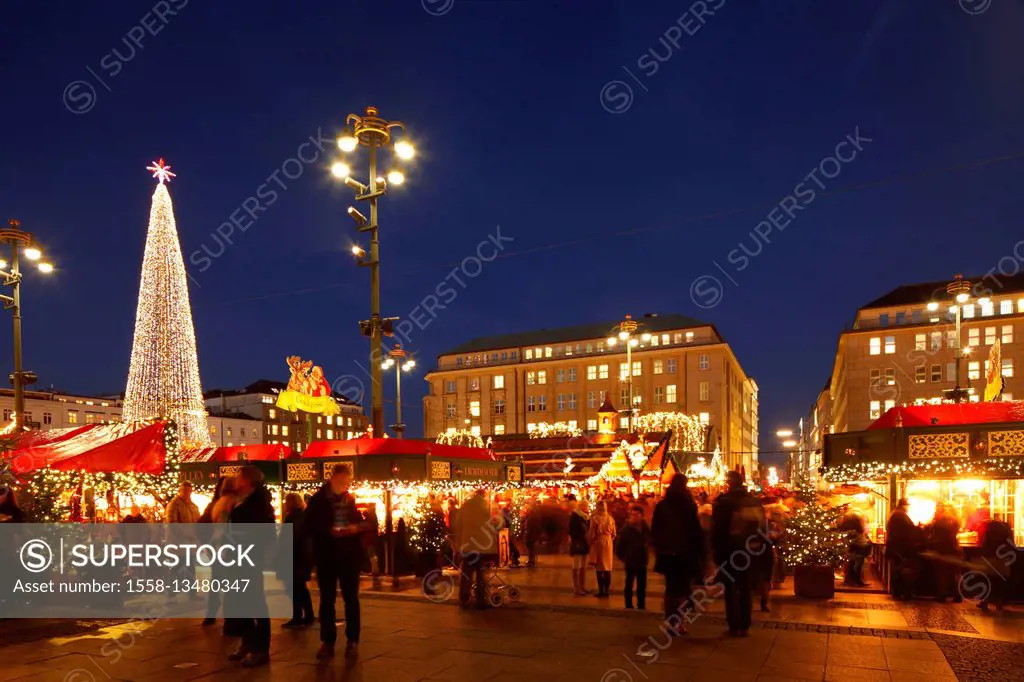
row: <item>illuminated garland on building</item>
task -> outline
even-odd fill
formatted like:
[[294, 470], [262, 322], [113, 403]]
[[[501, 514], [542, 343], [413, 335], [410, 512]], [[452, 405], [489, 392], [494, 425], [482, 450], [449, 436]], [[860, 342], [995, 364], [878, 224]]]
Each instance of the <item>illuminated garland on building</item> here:
[[708, 425], [701, 424], [698, 418], [678, 412], [656, 412], [639, 415], [635, 420], [636, 428], [639, 432], [647, 433], [662, 432], [671, 430], [673, 434], [670, 449], [675, 452], [698, 452], [704, 450]]
[[542, 438], [563, 436], [573, 438], [582, 436], [584, 432], [579, 428], [571, 425], [566, 422], [558, 422], [552, 423], [542, 422], [535, 424], [535, 428], [528, 433], [530, 438]]
[[598, 473], [588, 478], [587, 483], [593, 485], [603, 481], [611, 483], [636, 483], [634, 473], [642, 470], [650, 456], [646, 446], [641, 442], [630, 444], [623, 439], [619, 445], [611, 454], [609, 458], [602, 466]]
[[953, 476], [983, 476], [999, 478], [1024, 477], [1024, 458], [1007, 458], [1002, 457], [959, 461], [939, 460], [897, 463], [865, 462], [846, 464], [829, 467], [822, 467], [821, 472], [827, 482], [840, 482], [860, 480], [882, 480], [892, 475], [907, 477]]
[[439, 433], [434, 441], [438, 444], [479, 448], [485, 448], [484, 442], [480, 436], [467, 429], [460, 429], [452, 432], [447, 432]]
[[174, 420], [180, 425], [182, 441], [191, 448], [212, 446], [200, 380], [195, 334], [189, 300], [186, 274], [170, 196], [165, 183], [171, 176], [162, 160], [150, 169], [160, 181], [153, 196], [140, 283], [132, 353], [123, 409], [123, 421], [134, 422], [157, 418]]

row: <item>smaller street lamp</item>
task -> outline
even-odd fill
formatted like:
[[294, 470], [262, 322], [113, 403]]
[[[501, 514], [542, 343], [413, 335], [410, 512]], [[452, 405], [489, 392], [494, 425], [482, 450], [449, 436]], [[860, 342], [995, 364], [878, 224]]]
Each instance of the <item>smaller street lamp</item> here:
[[[639, 325], [630, 315], [625, 315], [624, 320], [613, 328], [613, 335], [609, 336], [606, 343], [613, 348], [619, 341], [623, 342], [626, 348], [627, 359], [626, 368], [626, 379], [628, 386], [628, 396], [629, 400], [628, 411], [628, 432], [632, 434], [634, 417], [636, 410], [633, 392], [633, 376], [631, 355], [632, 348], [639, 345], [639, 340], [633, 336]], [[650, 334], [645, 333], [642, 337], [646, 340], [650, 340]], [[624, 380], [620, 373], [620, 381]], [[617, 334], [614, 332], [617, 328]]]
[[392, 425], [397, 438], [402, 438], [405, 426], [402, 421], [401, 410], [401, 373], [410, 371], [414, 368], [416, 364], [414, 360], [406, 354], [399, 344], [395, 344], [397, 345], [389, 352], [389, 356], [382, 363], [382, 370], [394, 368], [396, 379], [396, 424]]

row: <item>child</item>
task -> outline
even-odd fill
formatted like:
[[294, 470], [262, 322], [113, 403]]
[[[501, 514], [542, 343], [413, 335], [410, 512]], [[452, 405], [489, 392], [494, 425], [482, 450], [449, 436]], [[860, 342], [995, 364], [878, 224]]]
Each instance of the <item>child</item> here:
[[626, 609], [633, 609], [633, 584], [636, 583], [637, 606], [641, 611], [645, 609], [648, 556], [648, 547], [652, 541], [650, 528], [644, 518], [644, 509], [640, 504], [631, 505], [627, 522], [622, 529], [618, 538], [616, 555], [624, 563], [626, 572], [624, 593]]

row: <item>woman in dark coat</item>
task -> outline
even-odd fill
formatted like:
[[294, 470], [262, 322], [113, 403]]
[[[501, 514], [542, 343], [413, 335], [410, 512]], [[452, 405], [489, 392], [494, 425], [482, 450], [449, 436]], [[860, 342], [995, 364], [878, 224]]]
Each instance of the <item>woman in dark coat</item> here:
[[674, 613], [680, 622], [675, 629], [676, 635], [687, 632], [681, 621], [683, 604], [691, 598], [691, 584], [702, 577], [704, 539], [696, 505], [688, 489], [686, 475], [675, 474], [663, 498], [656, 506], [653, 517], [651, 533], [656, 555], [655, 571], [663, 575], [665, 579], [664, 613], [667, 621]]
[[586, 502], [578, 504], [575, 496], [569, 495], [567, 499], [570, 515], [568, 527], [569, 541], [569, 552], [572, 559], [573, 583], [575, 596], [584, 596], [590, 593], [585, 588], [586, 565], [590, 549], [588, 539], [589, 521], [586, 508]]
[[293, 606], [292, 619], [284, 623], [282, 627], [290, 629], [306, 627], [315, 622], [315, 618], [311, 596], [307, 583], [311, 577], [313, 560], [311, 539], [306, 529], [305, 516], [305, 502], [299, 493], [290, 493], [285, 496], [283, 523], [292, 524], [293, 540], [290, 547], [282, 547], [281, 551], [290, 551], [293, 566], [290, 589]]

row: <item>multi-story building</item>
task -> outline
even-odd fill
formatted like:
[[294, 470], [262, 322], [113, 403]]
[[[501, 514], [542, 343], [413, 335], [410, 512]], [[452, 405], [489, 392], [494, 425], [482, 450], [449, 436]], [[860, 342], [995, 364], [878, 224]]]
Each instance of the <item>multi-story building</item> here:
[[[107, 423], [121, 421], [122, 403], [120, 396], [95, 397], [70, 394], [53, 391], [26, 390], [24, 395], [25, 401], [24, 424], [31, 428], [45, 430], [64, 428], [97, 423]], [[2, 409], [3, 424], [10, 422], [14, 409], [14, 389], [0, 389], [0, 409]]]
[[[955, 308], [946, 291], [946, 281], [901, 286], [859, 308], [852, 326], [840, 335], [829, 388], [832, 433], [863, 430], [882, 414], [896, 405], [943, 402], [945, 392], [957, 385]], [[1012, 400], [1014, 395], [1024, 397], [1023, 367], [1024, 353], [1020, 352], [1024, 331], [1024, 273], [1013, 277], [998, 277], [998, 287], [978, 278], [970, 299], [961, 305], [961, 344], [965, 351], [960, 364], [960, 386], [970, 391], [969, 400], [978, 401], [983, 393], [990, 350], [997, 339], [1001, 342], [1001, 373], [1005, 381], [1003, 400]]]
[[[629, 395], [628, 375], [632, 374], [634, 401], [639, 412], [676, 411], [692, 415], [714, 428], [729, 465], [743, 464], [751, 473], [757, 470], [758, 390], [714, 325], [685, 316], [649, 314], [635, 321], [640, 325], [634, 334], [639, 344], [632, 349], [632, 366], [627, 368], [627, 355], [622, 344], [608, 345], [608, 337], [617, 331], [615, 321], [473, 339], [439, 356], [437, 368], [426, 375], [430, 392], [424, 399], [424, 435], [429, 438], [467, 426], [475, 433], [485, 435], [529, 433], [541, 422], [566, 422], [586, 431], [597, 431], [598, 410], [607, 396], [620, 411], [628, 409]], [[620, 413], [619, 429], [626, 430], [629, 418]]]
[[[277, 397], [286, 387], [285, 383], [266, 380], [260, 380], [240, 390], [213, 390], [206, 393], [205, 402], [211, 416], [210, 420], [211, 438], [219, 445], [262, 443], [286, 445], [297, 452], [303, 451], [310, 440], [343, 440], [352, 438], [365, 432], [367, 421], [361, 406], [351, 402], [339, 394], [333, 395], [341, 410], [341, 414], [334, 416], [323, 416], [282, 410], [276, 407]], [[231, 435], [227, 435], [228, 428], [232, 430]]]

